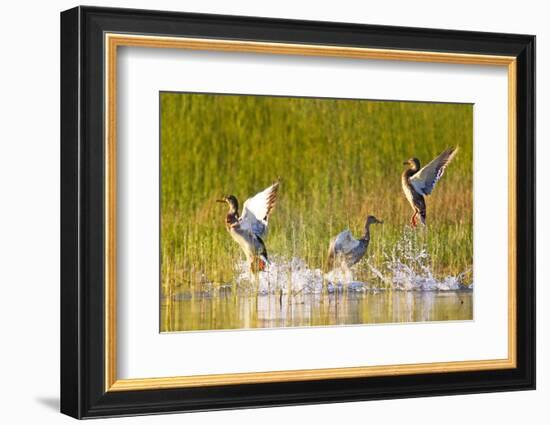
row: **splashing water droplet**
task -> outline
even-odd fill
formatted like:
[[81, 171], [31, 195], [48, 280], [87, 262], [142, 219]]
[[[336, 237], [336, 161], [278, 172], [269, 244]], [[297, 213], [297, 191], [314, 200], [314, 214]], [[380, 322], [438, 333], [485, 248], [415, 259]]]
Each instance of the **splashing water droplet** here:
[[353, 270], [342, 270], [338, 268], [326, 273], [318, 268], [310, 268], [303, 259], [294, 257], [289, 260], [279, 256], [273, 256], [266, 270], [261, 272], [256, 276], [251, 274], [245, 261], [239, 262], [235, 267], [237, 276], [236, 281], [238, 287], [246, 290], [250, 289], [257, 290], [260, 294], [275, 293], [292, 294], [305, 293], [321, 293], [325, 287], [328, 292], [351, 291], [358, 291], [388, 289], [408, 291], [447, 291], [465, 289], [472, 289], [473, 284], [465, 284], [466, 276], [472, 271], [469, 269], [455, 276], [447, 276], [443, 278], [438, 278], [433, 274], [430, 264], [430, 258], [425, 245], [418, 245], [413, 231], [406, 228], [401, 238], [389, 253], [385, 253], [385, 260], [381, 266], [373, 265], [368, 259], [366, 263], [373, 275], [373, 282], [365, 282], [354, 280]]

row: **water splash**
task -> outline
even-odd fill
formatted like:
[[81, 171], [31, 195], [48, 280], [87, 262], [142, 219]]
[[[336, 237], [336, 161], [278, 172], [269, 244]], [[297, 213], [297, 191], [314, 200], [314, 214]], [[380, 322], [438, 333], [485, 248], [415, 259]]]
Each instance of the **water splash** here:
[[310, 269], [304, 261], [296, 257], [286, 260], [280, 257], [272, 257], [270, 262], [265, 271], [261, 272], [256, 276], [251, 275], [249, 271], [247, 262], [244, 261], [237, 264], [236, 270], [238, 274], [236, 279], [237, 285], [241, 288], [251, 288], [256, 289], [261, 293], [273, 293], [277, 292], [290, 293], [316, 293], [321, 292], [323, 288], [324, 277], [321, 269]]
[[471, 273], [470, 269], [455, 276], [451, 275], [443, 277], [435, 276], [430, 265], [430, 259], [425, 245], [419, 244], [413, 231], [406, 228], [401, 238], [389, 253], [385, 253], [385, 259], [381, 265], [374, 265], [368, 260], [363, 260], [372, 274], [372, 278], [365, 282], [354, 279], [354, 268], [347, 270], [336, 269], [327, 273], [318, 268], [310, 268], [303, 259], [294, 257], [289, 260], [281, 257], [273, 256], [266, 270], [253, 277], [249, 271], [247, 263], [243, 261], [236, 265], [236, 283], [239, 289], [257, 291], [262, 294], [273, 293], [294, 294], [305, 293], [321, 293], [325, 287], [329, 293], [347, 290], [357, 292], [385, 290], [389, 289], [407, 291], [447, 291], [465, 289], [471, 289], [474, 284], [467, 284], [466, 279]]
[[430, 263], [430, 258], [425, 244], [419, 244], [417, 240], [414, 231], [407, 227], [404, 231], [401, 238], [394, 247], [390, 253], [385, 253], [385, 260], [380, 269], [369, 263], [367, 264], [372, 273], [388, 286], [393, 289], [409, 291], [414, 290], [432, 291], [437, 290], [444, 291], [448, 290], [473, 289], [473, 283], [467, 284], [465, 279], [472, 273], [470, 268], [457, 275], [450, 275], [443, 277], [439, 277], [434, 276]]

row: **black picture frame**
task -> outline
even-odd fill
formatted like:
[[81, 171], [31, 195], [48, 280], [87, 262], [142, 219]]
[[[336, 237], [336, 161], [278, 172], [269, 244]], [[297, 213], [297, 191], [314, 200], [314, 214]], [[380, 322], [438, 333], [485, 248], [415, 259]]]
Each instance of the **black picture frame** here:
[[[535, 389], [535, 37], [530, 35], [504, 34], [260, 18], [90, 7], [77, 7], [61, 13], [61, 412], [76, 418], [81, 418], [322, 403]], [[512, 369], [288, 382], [132, 391], [105, 392], [104, 255], [104, 134], [104, 32], [132, 33], [287, 43], [296, 43], [441, 52], [515, 56], [517, 60], [517, 231], [517, 367]]]

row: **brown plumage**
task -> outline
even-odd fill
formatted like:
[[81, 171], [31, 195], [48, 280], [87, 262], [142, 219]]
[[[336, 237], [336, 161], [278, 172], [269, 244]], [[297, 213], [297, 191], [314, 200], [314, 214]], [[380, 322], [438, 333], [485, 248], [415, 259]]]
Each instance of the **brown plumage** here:
[[267, 221], [270, 214], [276, 203], [279, 186], [279, 180], [277, 180], [272, 187], [272, 189], [269, 193], [267, 199], [266, 211], [266, 215], [263, 218], [264, 221]]

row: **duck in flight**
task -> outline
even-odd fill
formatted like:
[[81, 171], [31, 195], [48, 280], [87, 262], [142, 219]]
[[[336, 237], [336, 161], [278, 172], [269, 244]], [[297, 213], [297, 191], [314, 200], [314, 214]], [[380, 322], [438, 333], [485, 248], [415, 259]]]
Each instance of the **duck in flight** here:
[[369, 215], [366, 219], [364, 235], [358, 239], [354, 238], [350, 231], [351, 230], [345, 230], [332, 239], [329, 247], [327, 265], [328, 271], [340, 266], [344, 268], [348, 269], [354, 265], [362, 259], [366, 252], [370, 241], [370, 224], [381, 224], [384, 222], [371, 215]]
[[422, 224], [425, 224], [426, 218], [426, 205], [424, 196], [431, 194], [436, 184], [443, 175], [446, 168], [456, 154], [458, 147], [447, 149], [429, 163], [420, 169], [420, 161], [416, 158], [410, 158], [402, 164], [410, 166], [402, 173], [402, 188], [408, 201], [413, 209], [414, 213], [411, 219], [412, 228], [417, 226], [417, 217], [419, 214]]
[[229, 195], [216, 201], [227, 203], [229, 208], [225, 222], [227, 230], [233, 239], [242, 249], [247, 259], [251, 272], [255, 273], [265, 270], [267, 265], [269, 264], [267, 250], [263, 239], [267, 233], [269, 217], [276, 203], [279, 185], [279, 181], [276, 182], [264, 190], [258, 193], [244, 202], [242, 212], [239, 217], [239, 203], [237, 199], [234, 195]]

